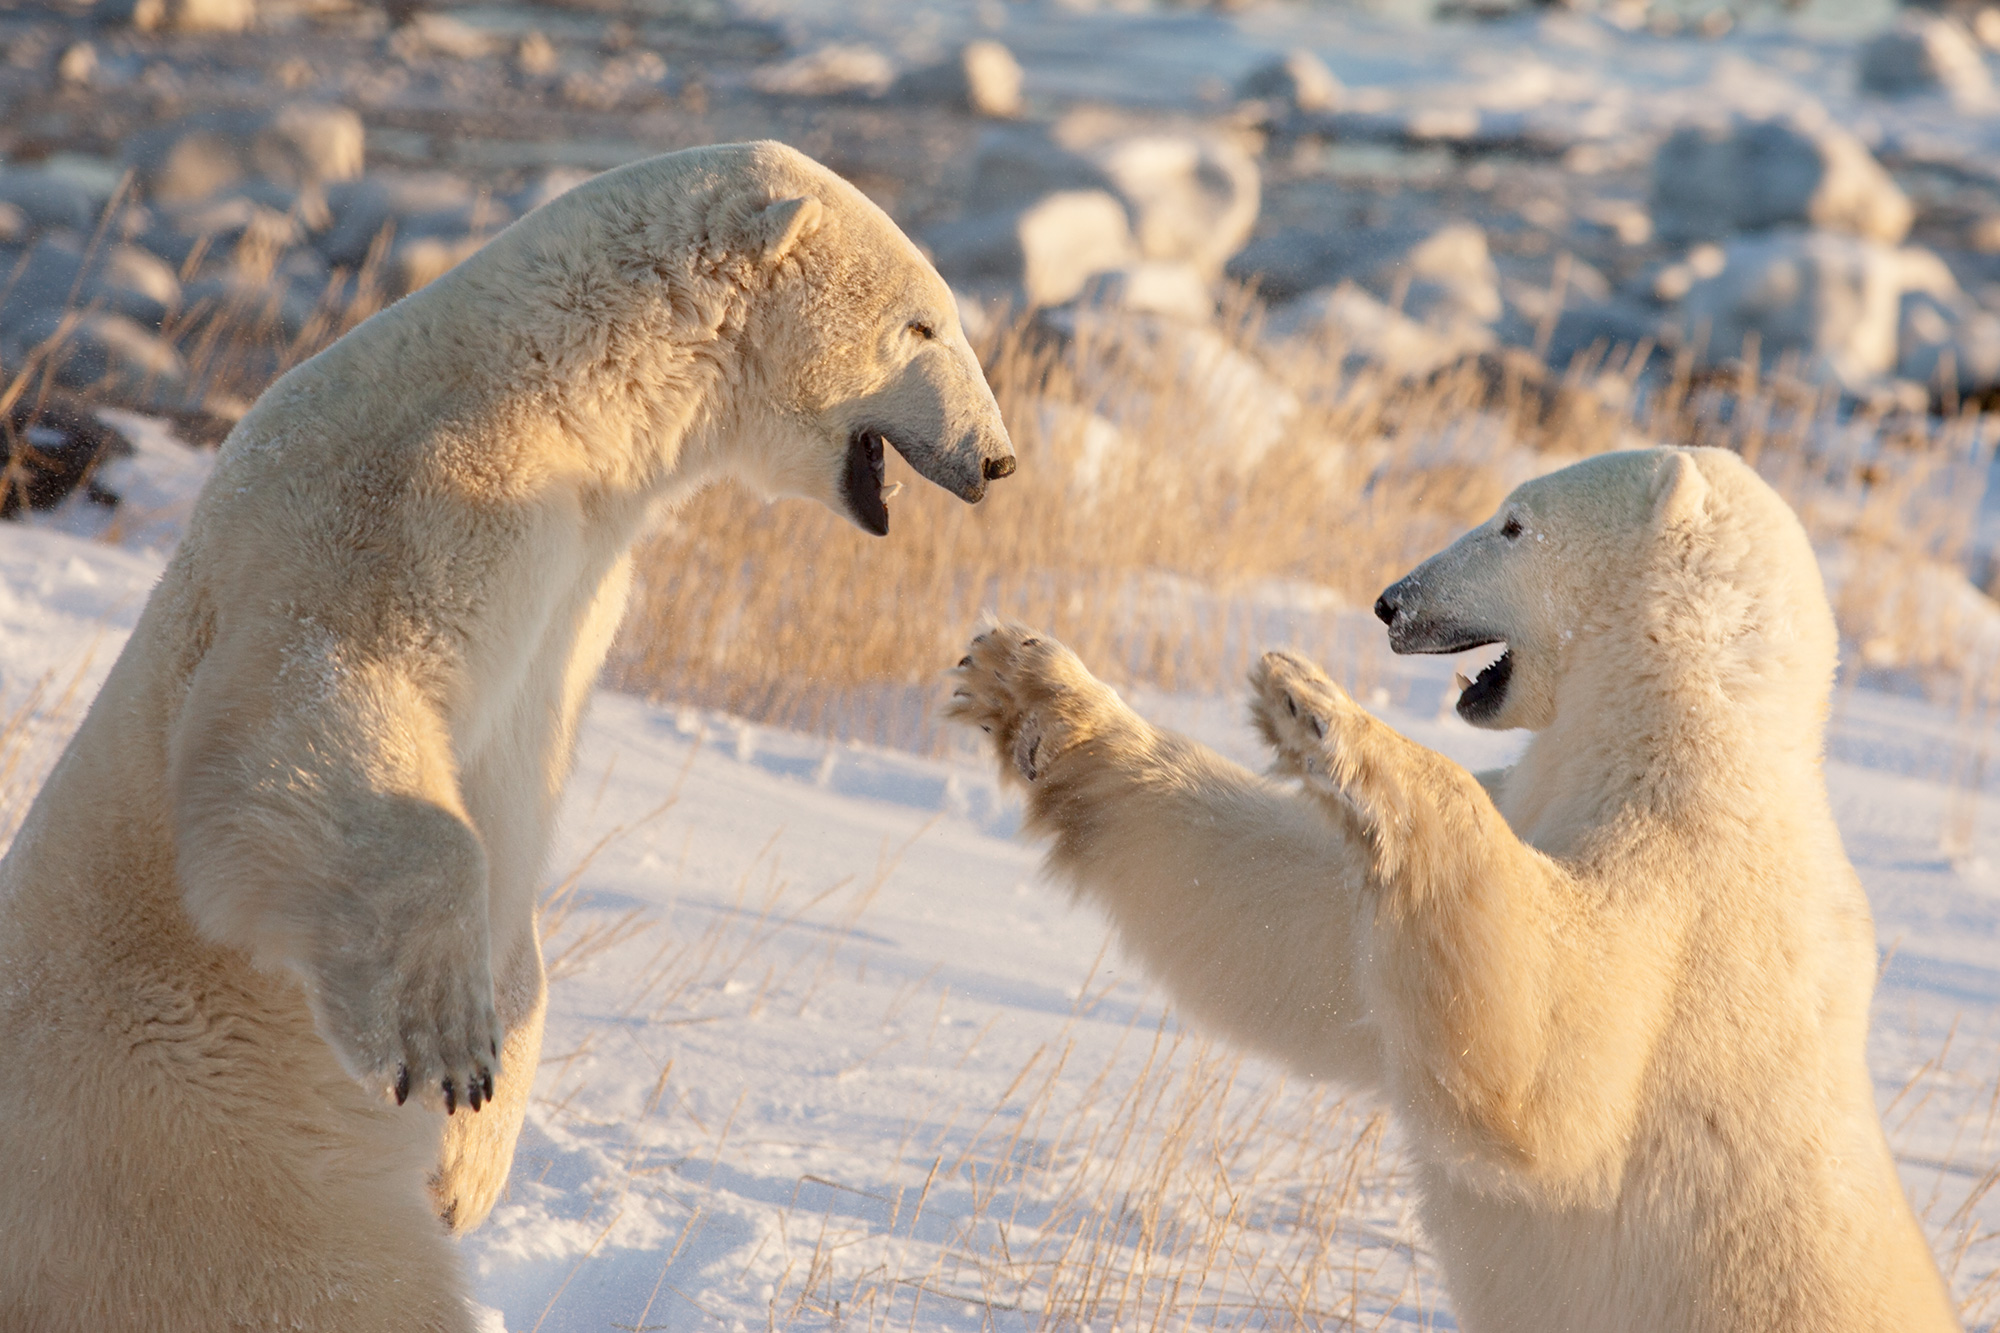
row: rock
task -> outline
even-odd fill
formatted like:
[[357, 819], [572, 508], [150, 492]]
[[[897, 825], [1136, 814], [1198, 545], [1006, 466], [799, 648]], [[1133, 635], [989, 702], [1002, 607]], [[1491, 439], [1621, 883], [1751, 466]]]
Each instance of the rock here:
[[1146, 131], [1134, 133], [1122, 121], [1090, 113], [1068, 115], [1052, 129], [1025, 127], [992, 130], [982, 137], [975, 163], [970, 207], [979, 212], [1016, 207], [1054, 191], [1107, 190], [1125, 202], [1129, 225], [1145, 259], [1188, 263], [1209, 278], [1217, 275], [1253, 229], [1260, 205], [1260, 177], [1255, 161], [1240, 147], [1216, 134]]
[[761, 93], [786, 96], [815, 97], [850, 95], [879, 96], [888, 91], [896, 79], [896, 69], [889, 57], [875, 48], [861, 43], [834, 43], [788, 60], [759, 68], [750, 75], [751, 86]]
[[1983, 57], [1970, 32], [1957, 19], [1944, 16], [1906, 13], [1890, 28], [1865, 41], [1859, 52], [1859, 85], [1864, 91], [1891, 97], [1941, 93], [1959, 107], [1977, 107], [1991, 102], [1993, 89]]
[[107, 0], [97, 10], [107, 21], [126, 23], [143, 32], [199, 33], [204, 32], [236, 33], [250, 29], [256, 21], [256, 0]]
[[555, 47], [543, 33], [532, 29], [520, 39], [513, 56], [513, 65], [517, 72], [526, 77], [539, 78], [554, 73], [560, 64], [560, 57]]
[[1254, 69], [1239, 82], [1237, 92], [1240, 97], [1265, 100], [1288, 112], [1331, 112], [1338, 108], [1344, 91], [1338, 80], [1314, 52], [1302, 47], [1293, 49], [1281, 57]]
[[949, 104], [986, 117], [1008, 119], [1021, 115], [1023, 71], [1010, 50], [998, 41], [983, 39], [966, 44], [952, 60], [908, 71], [895, 82], [896, 95], [911, 100]]
[[1566, 304], [1556, 319], [1541, 355], [1549, 368], [1559, 373], [1566, 370], [1580, 357], [1606, 358], [1620, 366], [1642, 344], [1658, 348], [1662, 341], [1659, 314], [1632, 302], [1614, 297], [1609, 299], [1587, 299]]
[[231, 268], [203, 276], [186, 285], [184, 300], [190, 327], [198, 330], [218, 321], [239, 330], [269, 327], [288, 340], [298, 338], [319, 308], [324, 280], [281, 274], [264, 277]]
[[1132, 236], [1123, 204], [1102, 190], [1071, 190], [1052, 193], [1016, 211], [991, 213], [935, 227], [926, 234], [939, 270], [949, 278], [1010, 283], [1030, 306], [1058, 305], [1078, 295], [1091, 275], [1132, 265], [1141, 258]]
[[35, 230], [60, 229], [88, 232], [92, 227], [98, 211], [90, 194], [74, 182], [44, 171], [30, 169], [0, 168], [0, 202], [11, 205], [22, 213]]
[[1842, 232], [1892, 244], [1907, 235], [1914, 215], [1910, 201], [1858, 139], [1838, 127], [1795, 119], [1769, 119], [1680, 128], [1661, 146], [1652, 165], [1651, 208], [1659, 237], [1673, 243], [1718, 240], [1740, 231], [1803, 225]]
[[1497, 345], [1491, 329], [1468, 325], [1443, 330], [1420, 323], [1349, 282], [1309, 293], [1270, 313], [1265, 335], [1280, 340], [1323, 340], [1341, 351], [1350, 370], [1373, 364], [1405, 377], [1421, 377]]
[[305, 230], [298, 216], [260, 204], [245, 195], [233, 195], [160, 209], [160, 223], [145, 233], [144, 247], [177, 266], [185, 264], [198, 246], [209, 256], [224, 256], [239, 248], [268, 255], [282, 253], [305, 240]]
[[53, 382], [63, 387], [138, 396], [158, 389], [178, 387], [185, 382], [185, 368], [177, 352], [165, 340], [126, 315], [104, 310], [65, 313], [51, 307], [0, 329], [0, 358], [15, 367], [39, 352], [53, 369]]
[[321, 253], [333, 264], [353, 266], [361, 263], [384, 228], [394, 222], [398, 240], [418, 232], [411, 219], [430, 218], [427, 234], [437, 234], [453, 225], [445, 220], [457, 216], [460, 231], [470, 228], [480, 197], [471, 184], [462, 178], [444, 172], [376, 171], [361, 179], [328, 188], [327, 198], [334, 222], [318, 243]]
[[72, 309], [102, 309], [125, 316], [156, 330], [180, 299], [179, 285], [172, 271], [156, 257], [135, 246], [120, 244], [101, 246], [87, 255], [83, 246], [64, 238], [44, 236], [21, 254], [0, 258], [0, 271], [7, 275], [0, 301], [0, 331], [11, 333], [32, 327], [47, 332], [42, 316]]
[[521, 216], [564, 194], [598, 174], [587, 169], [571, 167], [553, 167], [544, 172], [527, 187], [507, 197], [506, 202], [517, 216]]
[[390, 263], [391, 286], [397, 295], [405, 295], [426, 285], [481, 248], [487, 239], [485, 235], [461, 236], [454, 238], [443, 236], [419, 236], [400, 241], [392, 251]]
[[1086, 306], [1163, 316], [1197, 324], [1205, 323], [1215, 316], [1216, 300], [1201, 272], [1186, 263], [1146, 261], [1092, 275], [1077, 298]]
[[1491, 323], [1503, 310], [1498, 278], [1482, 229], [1463, 221], [1433, 228], [1391, 227], [1342, 230], [1287, 229], [1250, 244], [1228, 264], [1229, 275], [1256, 284], [1267, 299], [1283, 302], [1308, 291], [1353, 282], [1417, 320], [1434, 324]]
[[[1433, 325], [1488, 324], [1499, 317], [1502, 307], [1498, 276], [1483, 230], [1472, 223], [1447, 223], [1413, 245], [1399, 257], [1377, 267], [1366, 279], [1371, 288], [1387, 288], [1392, 301], [1413, 317]], [[1398, 288], [1404, 288], [1399, 302], [1395, 300]]]
[[1254, 227], [1260, 205], [1260, 174], [1248, 154], [1215, 138], [1162, 134], [1121, 139], [1095, 148], [1092, 154], [1130, 209], [1134, 234], [1143, 255], [1150, 260], [1187, 263], [1209, 277], [1220, 275], [1227, 260], [1245, 243]]
[[1691, 286], [1680, 313], [1680, 328], [1709, 364], [1745, 356], [1752, 338], [1766, 366], [1792, 357], [1806, 374], [1829, 375], [1851, 389], [1897, 369], [1905, 299], [1924, 293], [1952, 306], [1963, 299], [1949, 272], [1935, 255], [1919, 249], [1899, 249], [1865, 239], [1833, 233], [1789, 229], [1734, 239], [1724, 247], [1723, 268]]
[[429, 56], [440, 56], [456, 59], [477, 59], [498, 53], [506, 44], [504, 38], [481, 30], [451, 15], [417, 11], [389, 37], [389, 50], [401, 59], [413, 61]]
[[88, 87], [95, 80], [98, 70], [98, 61], [95, 49], [89, 42], [77, 42], [68, 47], [59, 58], [56, 67], [56, 74], [59, 82], [69, 87]]
[[126, 158], [138, 171], [143, 185], [153, 200], [170, 203], [204, 199], [251, 176], [294, 189], [350, 180], [362, 174], [365, 134], [359, 115], [344, 107], [296, 103], [270, 110], [227, 110], [200, 113], [159, 130], [135, 136], [128, 144]]
[[[79, 487], [89, 485], [90, 499], [106, 505], [116, 503], [116, 496], [89, 483], [100, 464], [133, 451], [130, 441], [121, 433], [101, 420], [82, 399], [58, 390], [20, 394], [5, 410], [9, 430], [0, 436], [0, 464], [5, 464], [8, 482], [0, 492], [0, 518], [16, 518], [23, 504], [40, 511], [53, 508]], [[11, 457], [10, 442], [15, 441], [27, 446], [19, 459]]]

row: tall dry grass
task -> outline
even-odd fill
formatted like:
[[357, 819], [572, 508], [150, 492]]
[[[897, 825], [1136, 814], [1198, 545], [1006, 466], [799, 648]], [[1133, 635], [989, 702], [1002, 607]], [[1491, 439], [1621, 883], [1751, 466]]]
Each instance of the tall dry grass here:
[[927, 750], [941, 741], [925, 706], [932, 680], [976, 618], [990, 612], [1050, 628], [1115, 683], [1204, 690], [1233, 686], [1261, 646], [1287, 641], [1364, 677], [1379, 645], [1347, 643], [1316, 608], [1362, 605], [1419, 558], [1480, 519], [1527, 475], [1608, 449], [1658, 442], [1727, 446], [1754, 462], [1791, 500], [1817, 541], [1850, 557], [1832, 590], [1844, 632], [1872, 662], [1959, 673], [1990, 604], [1928, 594], [1960, 569], [1996, 434], [1986, 417], [1845, 409], [1835, 396], [1787, 376], [1700, 375], [1684, 357], [1663, 384], [1640, 381], [1641, 356], [1582, 362], [1557, 378], [1523, 358], [1481, 358], [1414, 381], [1362, 363], [1329, 339], [1265, 346], [1247, 302], [1216, 331], [1182, 331], [1141, 320], [1089, 319], [1067, 339], [1024, 321], [993, 339], [984, 356], [1022, 467], [972, 510], [918, 482], [901, 493], [887, 541], [865, 538], [832, 514], [800, 504], [760, 506], [728, 487], [699, 497], [642, 550], [638, 594], [612, 664], [619, 686], [830, 735]]

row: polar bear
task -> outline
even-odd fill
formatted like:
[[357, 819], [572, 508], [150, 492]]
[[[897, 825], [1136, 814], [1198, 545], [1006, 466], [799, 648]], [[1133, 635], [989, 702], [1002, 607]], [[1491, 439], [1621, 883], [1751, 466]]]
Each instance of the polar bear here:
[[1057, 642], [1013, 626], [982, 633], [956, 672], [948, 714], [988, 731], [1005, 767], [1026, 784], [1028, 827], [1052, 838], [1051, 869], [1109, 914], [1124, 944], [1194, 1018], [1303, 1072], [1381, 1091], [1417, 1163], [1422, 1216], [1462, 1327], [1473, 1333], [1850, 1333], [1956, 1329], [1955, 1310], [1901, 1188], [1877, 1116], [1863, 1046], [1876, 960], [1870, 914], [1831, 817], [1821, 769], [1821, 736], [1838, 644], [1815, 561], [1800, 523], [1748, 466], [1724, 451], [1662, 449], [1603, 455], [1522, 485], [1492, 518], [1386, 591], [1377, 607], [1399, 652], [1445, 653], [1504, 641], [1507, 653], [1463, 690], [1457, 709], [1477, 726], [1535, 731], [1515, 767], [1479, 778], [1378, 722], [1306, 661], [1272, 653], [1253, 674], [1253, 720], [1276, 751], [1278, 781], [1257, 776], [1140, 719]]
[[828, 504], [874, 534], [887, 531], [883, 445], [968, 502], [1014, 468], [1008, 436], [946, 286], [886, 216], [850, 185], [793, 150], [767, 143], [677, 152], [603, 175], [529, 215], [455, 270], [369, 321], [271, 386], [231, 434], [157, 591], [0, 868], [0, 1328], [19, 1331], [464, 1330], [471, 1326], [447, 1234], [482, 1218], [504, 1179], [538, 1055], [544, 988], [534, 901], [581, 710], [626, 599], [630, 546], [646, 515], [721, 476]]

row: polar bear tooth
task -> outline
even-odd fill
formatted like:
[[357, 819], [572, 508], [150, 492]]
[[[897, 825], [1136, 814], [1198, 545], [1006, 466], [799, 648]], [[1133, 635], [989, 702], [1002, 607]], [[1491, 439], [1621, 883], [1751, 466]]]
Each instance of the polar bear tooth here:
[[899, 493], [903, 488], [903, 483], [899, 481], [882, 483], [880, 491], [881, 499], [885, 502]]
[[1471, 688], [1473, 683], [1463, 672], [1454, 672], [1454, 683], [1461, 693]]

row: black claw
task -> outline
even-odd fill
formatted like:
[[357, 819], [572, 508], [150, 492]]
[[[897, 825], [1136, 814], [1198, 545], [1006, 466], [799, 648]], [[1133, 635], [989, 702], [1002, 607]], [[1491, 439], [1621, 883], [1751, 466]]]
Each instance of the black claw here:
[[1288, 711], [1293, 717], [1297, 717], [1297, 707], [1293, 698], [1288, 693], [1286, 700]]
[[457, 1106], [457, 1093], [454, 1081], [448, 1077], [442, 1080], [442, 1088], [447, 1114], [449, 1116], [454, 1114]]
[[494, 1077], [490, 1069], [483, 1069], [481, 1081], [486, 1101], [492, 1101], [494, 1094]]
[[1309, 717], [1309, 723], [1314, 733], [1317, 738], [1323, 739], [1325, 735], [1324, 723], [1316, 716]]
[[1042, 641], [1037, 637], [1030, 637], [1023, 640], [1021, 645], [1023, 648], [1037, 646]]
[[394, 1086], [394, 1094], [397, 1105], [401, 1106], [406, 1102], [410, 1088], [410, 1075], [407, 1065], [399, 1065]]
[[989, 725], [982, 724], [980, 729], [985, 733], [991, 734], [993, 728]]
[[471, 1111], [476, 1113], [482, 1108], [484, 1100], [482, 1094], [480, 1082], [476, 1079], [468, 1080], [467, 1091], [467, 1103]]
[[489, 1049], [492, 1056], [497, 1059], [498, 1055], [498, 1050], [497, 1039], [489, 1039]]
[[957, 665], [960, 668], [965, 668], [972, 665], [972, 657], [968, 654], [960, 659]]

